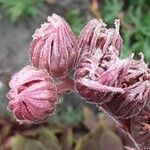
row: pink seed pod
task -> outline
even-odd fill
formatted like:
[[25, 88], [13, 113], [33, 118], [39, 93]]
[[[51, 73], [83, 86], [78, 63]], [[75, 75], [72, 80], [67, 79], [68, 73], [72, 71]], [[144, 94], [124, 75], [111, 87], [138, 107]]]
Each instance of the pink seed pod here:
[[[82, 58], [75, 73], [75, 77], [76, 81], [75, 80], [76, 89], [81, 96], [87, 99], [87, 101], [94, 103], [101, 103], [99, 104], [105, 103], [108, 101], [110, 101], [114, 94], [123, 92], [124, 91], [120, 88], [115, 87], [117, 79], [120, 73], [120, 71], [124, 72], [124, 74], [126, 69], [125, 65], [128, 67], [128, 61], [126, 60], [119, 60], [119, 58], [115, 57], [115, 55], [110, 55], [110, 53], [107, 54], [109, 55], [98, 55], [97, 53], [93, 56], [89, 54]], [[123, 67], [125, 68], [123, 71], [122, 70]]]
[[48, 117], [54, 113], [57, 101], [57, 90], [53, 82], [53, 80], [46, 71], [39, 70], [31, 66], [27, 66], [13, 76], [9, 84], [10, 88], [10, 90], [7, 95], [8, 100], [9, 98], [8, 108], [11, 112], [12, 111], [16, 119], [21, 123], [39, 123], [45, 121]]
[[70, 71], [74, 68], [77, 62], [78, 56], [79, 55], [77, 41], [70, 27], [64, 19], [59, 16], [55, 14], [51, 15], [53, 16], [48, 17], [47, 22], [47, 23], [42, 24], [40, 28], [36, 30], [34, 35], [33, 36], [33, 40], [30, 46], [30, 58], [33, 65], [37, 68], [44, 69], [48, 71], [53, 77], [62, 77], [68, 75]]
[[107, 29], [106, 26], [106, 24], [100, 19], [94, 19], [90, 21], [89, 21], [82, 31], [81, 32], [79, 38], [79, 48], [80, 54], [84, 55], [85, 54], [88, 52], [95, 53], [95, 50], [99, 48], [102, 53], [104, 53], [107, 51], [108, 47], [112, 46], [115, 47], [115, 48], [119, 55], [122, 48], [122, 44], [123, 42], [121, 37], [119, 33], [119, 30], [120, 24], [119, 20], [115, 20], [115, 29], [110, 29], [112, 28]]
[[100, 52], [102, 51], [99, 51], [99, 49], [96, 50], [94, 54], [88, 53], [83, 57], [80, 60], [77, 67], [75, 74], [75, 79], [83, 77], [85, 77], [85, 76], [94, 80], [98, 79], [100, 75], [101, 74], [108, 69], [108, 68], [119, 60], [118, 55], [118, 53], [116, 53], [116, 49], [114, 47], [110, 46], [108, 49], [108, 51], [104, 54]]
[[[142, 150], [149, 150], [150, 148], [150, 100], [141, 111], [138, 115], [132, 118], [131, 119], [131, 134], [132, 136], [138, 144], [141, 149]], [[149, 96], [149, 101], [150, 99], [150, 94]]]
[[[147, 71], [147, 66], [143, 60], [143, 59], [139, 61], [133, 60], [132, 57], [123, 60], [117, 59], [111, 59], [114, 60], [112, 64], [109, 58], [107, 61], [102, 61], [105, 57], [101, 57], [101, 61], [97, 60], [100, 60], [95, 57], [99, 55], [89, 57], [85, 55], [86, 57], [82, 58], [75, 74], [76, 82], [76, 89], [82, 97], [86, 98], [88, 102], [96, 103], [99, 108], [101, 104], [105, 104], [105, 109], [112, 115], [118, 118], [126, 118], [124, 119], [130, 118], [138, 114], [145, 105], [148, 99], [148, 95], [150, 92], [150, 85], [148, 80], [146, 80], [146, 76], [145, 75]], [[104, 65], [108, 67], [103, 67]]]
[[[134, 61], [132, 57], [129, 58], [125, 60], [127, 60], [125, 64], [121, 65], [121, 63], [117, 66], [120, 66], [120, 71], [119, 69], [117, 73], [113, 68], [113, 65], [105, 72], [100, 76], [100, 81], [102, 82], [103, 80], [103, 84], [120, 88], [124, 91], [123, 93], [114, 95], [110, 101], [105, 103], [105, 108], [111, 115], [116, 117], [118, 118], [122, 118], [126, 119], [135, 116], [140, 112], [147, 102], [149, 97], [150, 89], [150, 85], [148, 71], [148, 67], [145, 63], [143, 59], [143, 58], [139, 61], [135, 60]], [[100, 107], [100, 103], [96, 106]]]

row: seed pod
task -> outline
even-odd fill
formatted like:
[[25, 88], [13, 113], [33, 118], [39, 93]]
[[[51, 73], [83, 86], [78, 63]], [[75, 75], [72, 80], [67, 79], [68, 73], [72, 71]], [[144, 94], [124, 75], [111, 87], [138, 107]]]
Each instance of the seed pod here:
[[114, 47], [110, 46], [108, 49], [107, 53], [104, 54], [100, 52], [98, 48], [93, 55], [90, 52], [85, 55], [85, 56], [81, 58], [78, 64], [75, 74], [75, 79], [82, 78], [80, 77], [85, 77], [85, 76], [92, 79], [93, 80], [94, 80], [98, 79], [101, 74], [105, 71], [109, 69], [108, 68], [119, 60], [118, 55], [117, 57], [118, 53], [117, 55], [116, 50]]
[[52, 79], [47, 72], [40, 70], [30, 66], [27, 66], [13, 76], [9, 84], [10, 88], [10, 90], [8, 94], [7, 95], [8, 100], [9, 98], [8, 108], [11, 112], [12, 111], [17, 120], [21, 123], [38, 123], [44, 121], [51, 115], [54, 113], [57, 101], [57, 91]]
[[79, 55], [78, 50], [77, 41], [73, 33], [70, 28], [70, 27], [64, 19], [59, 16], [55, 14], [51, 15], [53, 16], [48, 17], [47, 23], [42, 24], [40, 28], [36, 30], [34, 35], [33, 36], [33, 40], [30, 46], [30, 58], [33, 65], [34, 66], [38, 68], [47, 70], [53, 77], [62, 77], [69, 74], [69, 73], [75, 66], [77, 62], [78, 56]]
[[119, 55], [122, 48], [122, 39], [119, 33], [119, 30], [120, 24], [119, 20], [115, 20], [115, 29], [110, 29], [112, 28], [107, 29], [106, 26], [106, 24], [100, 19], [94, 19], [90, 21], [89, 21], [82, 31], [81, 32], [79, 38], [79, 47], [80, 55], [84, 55], [88, 52], [95, 53], [95, 50], [98, 49], [104, 54], [108, 49], [111, 45], [115, 48], [118, 54]]
[[123, 72], [118, 76], [117, 81], [117, 87], [119, 87], [123, 89], [124, 90], [124, 94], [120, 95], [118, 95], [111, 100], [110, 102], [106, 103], [109, 112], [115, 116], [121, 118], [130, 118], [137, 115], [145, 105], [146, 104], [148, 100], [148, 96], [150, 92], [150, 86], [148, 71], [148, 67], [146, 63], [144, 61], [143, 55], [141, 55], [141, 60], [135, 60], [132, 58], [133, 56], [128, 59], [129, 63], [128, 63], [127, 67], [123, 66], [124, 69], [122, 69], [127, 71]]
[[[122, 70], [122, 64], [123, 66], [126, 61], [122, 61], [118, 59], [115, 55], [110, 55], [109, 51], [104, 55], [98, 55], [97, 53], [94, 55], [89, 54], [84, 56], [85, 57], [81, 58], [80, 62], [77, 69], [75, 73], [75, 77], [76, 81], [75, 80], [76, 89], [81, 96], [87, 99], [87, 101], [94, 103], [105, 103], [108, 101], [110, 101], [114, 94], [118, 93], [122, 93], [124, 91], [120, 88], [118, 88], [114, 86], [117, 79], [121, 70]], [[105, 59], [108, 58], [110, 59]]]

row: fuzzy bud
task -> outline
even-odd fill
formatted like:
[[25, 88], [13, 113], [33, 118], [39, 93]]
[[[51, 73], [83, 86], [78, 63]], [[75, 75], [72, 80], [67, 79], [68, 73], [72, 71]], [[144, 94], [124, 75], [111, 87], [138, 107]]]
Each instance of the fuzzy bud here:
[[[149, 99], [150, 89], [150, 84], [148, 72], [148, 67], [146, 63], [144, 62], [143, 58], [140, 60], [139, 61], [135, 60], [131, 57], [132, 58], [127, 59], [127, 64], [122, 66], [121, 72], [119, 73], [117, 78], [116, 79], [116, 83], [115, 87], [118, 87], [125, 91], [120, 95], [114, 95], [114, 97], [109, 102], [105, 103], [107, 110], [112, 115], [113, 115], [118, 118], [130, 118], [137, 115], [143, 108]], [[113, 79], [115, 80], [115, 75], [113, 75]], [[112, 73], [111, 73], [107, 76], [111, 76]], [[104, 73], [104, 79], [106, 75]], [[101, 80], [103, 79], [101, 76]]]
[[77, 62], [78, 56], [78, 50], [77, 41], [73, 33], [70, 28], [70, 27], [64, 19], [59, 16], [55, 14], [51, 15], [53, 16], [48, 17], [48, 19], [46, 23], [42, 24], [40, 28], [36, 30], [34, 35], [33, 36], [33, 40], [30, 46], [30, 58], [33, 65], [34, 66], [40, 69], [44, 69], [48, 71], [53, 77], [62, 77], [68, 75], [68, 74], [75, 66]]
[[37, 69], [31, 66], [27, 66], [13, 76], [9, 84], [10, 88], [10, 90], [8, 94], [7, 95], [8, 100], [9, 98], [8, 108], [11, 112], [12, 111], [17, 120], [21, 123], [38, 123], [44, 121], [52, 114], [53, 114], [56, 106], [57, 100], [57, 90], [54, 84], [52, 79], [47, 72], [40, 70]]
[[85, 55], [80, 61], [77, 69], [75, 73], [75, 77], [76, 81], [75, 80], [76, 89], [81, 96], [87, 99], [87, 101], [94, 103], [103, 103], [109, 101], [112, 97], [114, 93], [122, 93], [123, 91], [121, 88], [113, 87], [118, 77], [119, 73], [122, 68], [122, 64], [123, 66], [126, 61], [122, 61], [117, 58], [117, 56], [115, 56], [112, 50], [113, 50], [113, 47], [110, 47], [108, 52], [105, 55], [101, 54], [97, 54], [97, 51], [94, 55], [90, 54]]
[[[145, 75], [147, 70], [147, 66], [143, 60], [137, 61], [132, 58], [133, 57], [122, 60], [121, 59], [108, 59], [106, 62], [103, 55], [100, 60], [96, 60], [96, 56], [87, 57], [83, 57], [80, 62], [75, 75], [76, 81], [76, 88], [80, 95], [85, 98], [88, 102], [96, 103], [99, 108], [101, 104], [105, 104], [105, 109], [112, 115], [118, 118], [130, 118], [138, 114], [145, 105], [148, 100], [148, 95], [150, 92], [150, 84], [148, 80], [147, 81]], [[113, 63], [110, 61], [113, 60]]]
[[89, 21], [82, 31], [81, 31], [79, 39], [79, 48], [80, 54], [84, 55], [85, 54], [88, 52], [95, 53], [95, 50], [99, 48], [102, 53], [105, 53], [111, 45], [115, 48], [119, 55], [122, 48], [122, 39], [119, 33], [119, 30], [120, 24], [119, 20], [115, 20], [115, 29], [110, 29], [112, 28], [107, 29], [106, 26], [106, 24], [100, 19], [94, 19], [90, 21]]

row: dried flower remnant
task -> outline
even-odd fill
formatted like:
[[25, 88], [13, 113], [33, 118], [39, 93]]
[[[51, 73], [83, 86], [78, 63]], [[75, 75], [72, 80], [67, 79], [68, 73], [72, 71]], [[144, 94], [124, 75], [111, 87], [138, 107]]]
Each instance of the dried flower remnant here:
[[115, 20], [115, 29], [110, 28], [106, 28], [106, 24], [100, 19], [94, 19], [90, 21], [89, 21], [82, 31], [81, 32], [79, 38], [79, 48], [80, 54], [84, 55], [85, 54], [88, 52], [95, 53], [95, 50], [99, 48], [102, 53], [105, 53], [111, 45], [116, 48], [116, 49], [118, 52], [118, 54], [120, 54], [122, 47], [122, 39], [119, 33], [119, 30], [120, 24], [119, 20]]
[[55, 14], [51, 15], [53, 16], [48, 17], [47, 22], [41, 25], [41, 28], [40, 28], [36, 30], [34, 35], [33, 36], [33, 40], [30, 46], [30, 58], [33, 65], [34, 66], [40, 69], [45, 69], [54, 77], [62, 77], [68, 75], [70, 71], [74, 68], [77, 62], [78, 56], [79, 55], [78, 50], [77, 41], [71, 29], [65, 20], [59, 16]]
[[57, 95], [56, 91], [57, 91], [56, 87], [54, 84], [52, 79], [47, 72], [39, 70], [31, 66], [27, 66], [13, 76], [9, 84], [10, 88], [10, 90], [8, 94], [7, 95], [8, 100], [9, 98], [8, 108], [11, 112], [12, 111], [17, 120], [21, 123], [38, 123], [44, 121], [51, 115], [54, 113], [57, 101]]

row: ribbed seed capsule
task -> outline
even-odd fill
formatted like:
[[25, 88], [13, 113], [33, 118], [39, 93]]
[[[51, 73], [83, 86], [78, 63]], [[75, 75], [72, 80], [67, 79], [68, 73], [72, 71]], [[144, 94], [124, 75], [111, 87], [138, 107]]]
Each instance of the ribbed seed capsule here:
[[48, 17], [47, 22], [41, 25], [41, 28], [40, 28], [36, 30], [34, 35], [33, 36], [33, 40], [30, 46], [30, 58], [33, 65], [34, 66], [40, 69], [44, 69], [48, 71], [53, 77], [62, 77], [69, 74], [70, 72], [75, 66], [77, 62], [78, 56], [79, 55], [78, 50], [77, 41], [74, 35], [69, 26], [65, 20], [59, 16], [55, 14], [51, 15], [53, 16]]
[[13, 76], [9, 84], [10, 88], [10, 90], [7, 95], [8, 101], [9, 99], [8, 108], [11, 112], [12, 111], [17, 120], [21, 123], [38, 123], [44, 121], [51, 115], [54, 113], [57, 101], [57, 90], [54, 84], [52, 79], [47, 72], [40, 70], [37, 69], [31, 66], [26, 66], [28, 67], [25, 67]]
[[100, 49], [100, 51], [104, 54], [108, 49], [111, 46], [115, 47], [115, 48], [119, 55], [120, 54], [122, 47], [122, 43], [123, 45], [122, 39], [119, 32], [120, 23], [119, 20], [115, 20], [115, 29], [111, 28], [106, 28], [106, 24], [100, 19], [91, 19], [83, 29], [80, 34], [79, 39], [79, 45], [80, 57], [88, 52], [95, 53], [95, 50]]

